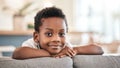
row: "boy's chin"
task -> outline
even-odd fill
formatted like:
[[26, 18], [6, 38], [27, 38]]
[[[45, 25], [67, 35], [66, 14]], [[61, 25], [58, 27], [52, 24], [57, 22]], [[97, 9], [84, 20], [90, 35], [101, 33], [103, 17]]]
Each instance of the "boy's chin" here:
[[59, 53], [61, 51], [50, 51], [50, 54], [55, 55]]

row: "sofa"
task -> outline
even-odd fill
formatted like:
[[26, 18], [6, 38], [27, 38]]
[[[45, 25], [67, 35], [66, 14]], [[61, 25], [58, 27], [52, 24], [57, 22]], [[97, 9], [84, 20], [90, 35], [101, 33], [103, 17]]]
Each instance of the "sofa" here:
[[69, 57], [59, 58], [45, 57], [39, 58], [34, 58], [30, 59], [20, 60], [13, 59], [9, 57], [0, 57], [0, 68], [120, 68], [120, 56], [110, 56], [94, 55], [77, 55], [71, 58]]

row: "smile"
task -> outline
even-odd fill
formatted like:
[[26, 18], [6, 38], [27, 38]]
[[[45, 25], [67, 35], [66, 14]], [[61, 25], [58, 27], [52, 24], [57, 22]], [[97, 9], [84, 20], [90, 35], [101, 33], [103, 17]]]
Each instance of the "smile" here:
[[60, 49], [62, 47], [58, 46], [56, 46], [52, 45], [48, 47], [55, 49]]

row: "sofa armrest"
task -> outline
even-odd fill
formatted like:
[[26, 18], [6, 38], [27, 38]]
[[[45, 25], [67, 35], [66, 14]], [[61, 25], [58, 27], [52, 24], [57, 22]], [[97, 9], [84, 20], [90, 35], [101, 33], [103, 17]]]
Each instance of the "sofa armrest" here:
[[95, 55], [78, 55], [74, 57], [73, 59], [73, 63], [74, 65], [73, 64], [74, 68], [120, 68], [120, 56], [109, 56]]

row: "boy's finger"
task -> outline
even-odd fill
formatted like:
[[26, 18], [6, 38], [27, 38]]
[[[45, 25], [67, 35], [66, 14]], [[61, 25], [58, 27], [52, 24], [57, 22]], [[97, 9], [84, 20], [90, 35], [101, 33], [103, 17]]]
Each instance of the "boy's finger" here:
[[57, 56], [52, 56], [55, 58], [59, 58], [59, 55], [55, 55]]
[[65, 53], [68, 55], [66, 56], [72, 57], [72, 56], [69, 52]]
[[64, 54], [62, 53], [60, 53], [52, 57], [55, 57], [56, 58], [61, 56], [62, 55]]
[[71, 53], [72, 52], [73, 54], [77, 54], [76, 53], [73, 49], [72, 47], [68, 47], [68, 51], [69, 49]]
[[67, 56], [65, 55], [61, 55], [60, 58]]
[[75, 55], [77, 53], [72, 49], [72, 51]]
[[59, 55], [55, 56], [55, 58], [61, 58], [67, 56], [65, 55]]
[[72, 50], [73, 55], [76, 55], [76, 51]]
[[68, 51], [69, 53], [72, 57], [75, 56], [75, 52], [74, 51], [69, 49]]

